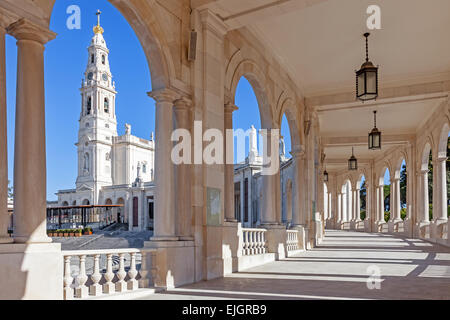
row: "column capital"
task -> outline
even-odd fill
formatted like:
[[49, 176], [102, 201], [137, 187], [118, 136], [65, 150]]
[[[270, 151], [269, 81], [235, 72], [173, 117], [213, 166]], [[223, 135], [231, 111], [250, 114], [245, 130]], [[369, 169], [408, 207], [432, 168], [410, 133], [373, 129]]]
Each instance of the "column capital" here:
[[174, 104], [175, 110], [189, 110], [192, 106], [192, 100], [186, 97], [182, 97], [174, 101]]
[[305, 159], [306, 154], [304, 149], [300, 147], [298, 148], [296, 148], [291, 151], [290, 152], [294, 160], [301, 159], [301, 160]]
[[23, 17], [22, 19], [18, 20], [7, 27], [7, 32], [18, 40], [29, 40], [38, 42], [43, 45], [55, 38], [57, 34], [46, 28], [37, 24], [33, 23]]
[[179, 98], [179, 94], [177, 94], [177, 92], [172, 89], [168, 88], [163, 88], [165, 89], [160, 89], [152, 91], [147, 93], [149, 97], [153, 98], [157, 103], [172, 102], [172, 103]]
[[235, 104], [231, 102], [227, 102], [226, 104], [225, 102], [224, 109], [225, 113], [232, 113], [237, 110], [239, 109]]

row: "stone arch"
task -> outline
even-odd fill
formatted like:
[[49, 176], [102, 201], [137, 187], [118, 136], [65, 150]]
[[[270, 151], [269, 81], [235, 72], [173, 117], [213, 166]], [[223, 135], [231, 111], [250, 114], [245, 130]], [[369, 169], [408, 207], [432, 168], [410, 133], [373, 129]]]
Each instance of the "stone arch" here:
[[84, 199], [82, 202], [82, 205], [90, 205], [90, 201], [88, 199]]
[[267, 80], [263, 72], [255, 62], [251, 60], [246, 60], [240, 61], [234, 68], [235, 62], [233, 60], [233, 56], [227, 68], [225, 79], [226, 79], [225, 88], [230, 96], [230, 98], [233, 102], [238, 84], [241, 78], [244, 77], [248, 80], [252, 87], [258, 102], [258, 105], [260, 113], [261, 125], [263, 129], [268, 129], [276, 127], [276, 123], [274, 123], [273, 111], [271, 105], [267, 89]]
[[428, 170], [429, 156], [430, 152], [432, 152], [433, 148], [432, 146], [431, 139], [428, 139], [424, 146], [423, 145], [422, 151], [420, 167], [422, 171]]
[[65, 200], [62, 204], [62, 206], [66, 207], [69, 206], [69, 203], [66, 201]]
[[105, 204], [108, 205], [112, 205], [113, 204], [111, 199], [109, 198], [105, 200]]
[[[134, 31], [139, 40], [147, 59], [150, 71], [152, 86], [152, 90], [157, 90], [170, 87], [176, 78], [176, 74], [174, 62], [169, 46], [166, 41], [168, 37], [164, 34], [163, 29], [157, 17], [156, 10], [157, 4], [155, 0], [140, 1], [137, 6], [133, 1], [108, 0], [122, 15]], [[55, 0], [50, 0], [45, 8], [41, 6], [49, 18], [52, 14]], [[50, 19], [44, 23], [49, 27]]]
[[390, 179], [391, 179], [393, 171], [392, 172], [392, 167], [389, 161], [387, 159], [383, 164], [380, 171], [378, 173], [378, 177], [377, 182], [378, 180], [378, 185], [384, 185], [384, 178], [386, 170], [386, 169], [388, 170], [390, 175]]
[[408, 166], [408, 158], [406, 153], [402, 151], [400, 151], [400, 155], [399, 156], [395, 161], [393, 169], [393, 174], [395, 179], [399, 179], [402, 167], [403, 159], [405, 162], [407, 168]]
[[291, 150], [302, 150], [303, 142], [302, 132], [300, 129], [300, 119], [298, 111], [295, 107], [295, 100], [288, 96], [287, 95], [286, 91], [283, 91], [278, 100], [277, 107], [279, 111], [277, 118], [277, 126], [281, 129], [282, 118], [285, 113], [288, 122], [289, 130], [291, 138]]
[[437, 155], [438, 159], [442, 159], [447, 157], [448, 134], [450, 130], [450, 126], [448, 122], [445, 122], [440, 132], [439, 140], [438, 145], [438, 151]]

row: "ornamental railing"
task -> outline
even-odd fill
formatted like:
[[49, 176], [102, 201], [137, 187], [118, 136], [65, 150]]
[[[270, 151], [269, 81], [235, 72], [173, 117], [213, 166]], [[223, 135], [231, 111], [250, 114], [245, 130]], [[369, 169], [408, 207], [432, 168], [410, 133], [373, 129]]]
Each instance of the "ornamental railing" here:
[[287, 230], [287, 234], [286, 247], [288, 252], [290, 251], [294, 251], [299, 249], [298, 240], [298, 230]]
[[136, 290], [139, 288], [149, 288], [153, 286], [153, 271], [150, 267], [149, 260], [156, 252], [154, 249], [127, 249], [84, 250], [68, 251], [62, 251], [64, 262], [63, 291], [65, 300], [80, 299], [91, 297], [95, 297]]
[[266, 229], [254, 228], [242, 228], [243, 240], [242, 255], [246, 256], [266, 253], [266, 244], [265, 235]]

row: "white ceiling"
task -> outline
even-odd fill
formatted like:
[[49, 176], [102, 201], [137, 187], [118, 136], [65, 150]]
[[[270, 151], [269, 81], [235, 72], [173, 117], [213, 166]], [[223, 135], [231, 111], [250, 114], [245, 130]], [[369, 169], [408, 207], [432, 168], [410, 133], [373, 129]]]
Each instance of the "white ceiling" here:
[[[368, 31], [366, 24], [368, 6], [375, 4], [381, 7], [381, 30], [370, 30], [369, 45], [369, 55], [373, 63], [379, 66], [379, 88], [409, 85], [434, 81], [450, 80], [450, 0], [310, 0], [191, 0], [205, 3], [225, 21], [231, 29], [245, 26], [259, 38], [274, 54], [297, 85], [304, 97], [309, 97], [353, 91], [355, 86], [355, 72], [365, 60], [365, 41], [362, 35]], [[382, 101], [374, 106], [350, 103], [337, 106], [316, 107], [319, 117], [321, 138], [340, 137], [366, 137], [373, 126], [373, 110], [377, 110], [377, 125], [384, 136], [401, 135], [413, 135], [441, 102], [441, 98], [389, 103]], [[342, 159], [342, 165], [327, 165], [327, 169], [345, 169], [345, 161], [351, 154], [351, 143], [325, 146], [326, 159]], [[355, 144], [355, 154], [360, 160], [371, 159], [395, 146], [397, 142], [393, 141], [380, 151], [369, 151], [366, 144]]]

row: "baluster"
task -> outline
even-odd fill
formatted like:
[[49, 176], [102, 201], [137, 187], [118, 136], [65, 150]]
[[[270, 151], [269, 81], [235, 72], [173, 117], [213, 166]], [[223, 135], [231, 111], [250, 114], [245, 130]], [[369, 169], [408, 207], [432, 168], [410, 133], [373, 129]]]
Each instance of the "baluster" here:
[[79, 273], [76, 279], [77, 283], [77, 286], [75, 291], [77, 299], [78, 298], [84, 298], [88, 296], [88, 288], [85, 284], [88, 278], [86, 272], [85, 263], [86, 259], [86, 255], [80, 255], [79, 258]]
[[136, 280], [137, 272], [138, 274], [136, 267], [136, 253], [134, 252], [130, 254], [131, 258], [131, 263], [130, 268], [128, 272], [129, 280], [127, 284], [128, 291], [129, 290], [134, 290], [138, 289], [138, 281]]
[[262, 240], [263, 252], [264, 255], [266, 253], [265, 240], [265, 231], [263, 231], [261, 232], [262, 236]]
[[251, 255], [254, 253], [252, 251], [253, 247], [253, 231], [249, 230], [248, 235], [248, 254]]
[[117, 273], [118, 281], [116, 284], [116, 291], [119, 292], [123, 292], [127, 290], [126, 282], [124, 280], [126, 276], [126, 273], [124, 267], [124, 253], [119, 253], [119, 270]]
[[252, 231], [251, 234], [251, 254], [256, 254], [256, 233], [258, 232]]
[[256, 252], [254, 253], [259, 254], [260, 254], [260, 235], [259, 231], [256, 231], [255, 234], [255, 244]]
[[104, 275], [106, 282], [103, 286], [103, 292], [107, 294], [111, 294], [115, 292], [115, 288], [113, 282], [112, 284], [113, 277], [114, 279], [114, 274], [112, 270], [112, 254], [107, 254], [107, 267], [106, 272]]
[[248, 245], [249, 247], [249, 241], [248, 239], [249, 235], [249, 231], [246, 230], [244, 234], [244, 240], [245, 246], [244, 253], [245, 255], [249, 255], [249, 250]]
[[100, 262], [100, 255], [95, 253], [94, 258], [94, 269], [93, 273], [90, 277], [93, 283], [89, 288], [90, 295], [96, 296], [100, 296], [102, 293], [102, 287], [99, 283], [102, 277], [102, 273], [101, 275], [99, 268]]
[[147, 252], [143, 251], [142, 253], [141, 251], [141, 267], [139, 271], [140, 278], [139, 281], [139, 287], [144, 288], [148, 288], [149, 286], [149, 282], [148, 275], [149, 275], [147, 263]]
[[74, 295], [74, 292], [72, 287], [71, 289], [71, 285], [73, 281], [73, 277], [71, 275], [71, 264], [70, 266], [71, 260], [71, 256], [64, 256], [64, 298], [65, 300], [69, 300], [73, 299]]

